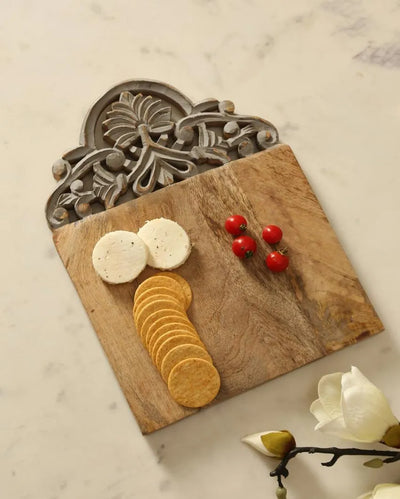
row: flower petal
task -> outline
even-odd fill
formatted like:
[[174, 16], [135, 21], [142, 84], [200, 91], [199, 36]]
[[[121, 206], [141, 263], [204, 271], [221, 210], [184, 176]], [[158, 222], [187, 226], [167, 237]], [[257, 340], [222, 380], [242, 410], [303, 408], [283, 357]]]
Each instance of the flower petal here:
[[343, 439], [355, 441], [360, 441], [351, 434], [346, 427], [345, 422], [342, 415], [326, 423], [320, 423], [316, 425], [315, 429], [320, 431]]
[[345, 424], [349, 431], [358, 441], [369, 442], [379, 441], [383, 436], [389, 427], [398, 424], [383, 393], [362, 374], [356, 367], [352, 367], [351, 373], [345, 373], [342, 378], [342, 403], [343, 415]]
[[119, 136], [114, 145], [114, 147], [118, 147], [124, 149], [125, 149], [130, 146], [135, 142], [139, 135], [140, 134], [136, 131], [132, 131], [121, 135]]
[[130, 125], [125, 124], [121, 124], [121, 125], [114, 126], [107, 131], [104, 135], [105, 137], [109, 137], [113, 140], [116, 141], [123, 135], [129, 133], [135, 133], [137, 128]]
[[339, 372], [326, 375], [321, 378], [318, 385], [318, 394], [322, 405], [324, 409], [331, 419], [335, 418], [342, 415], [341, 404], [341, 382], [343, 374]]
[[120, 102], [125, 103], [123, 104], [131, 105], [134, 99], [134, 97], [132, 93], [128, 91], [123, 91], [120, 95]]
[[357, 497], [357, 499], [373, 499], [372, 491], [368, 492]]
[[386, 484], [380, 484], [375, 487], [372, 493], [372, 497], [375, 499], [400, 499], [400, 485], [398, 484], [384, 483]]
[[261, 436], [271, 433], [275, 433], [275, 431], [269, 431], [265, 432], [262, 432], [249, 435], [246, 436], [241, 439], [242, 442], [246, 443], [263, 454], [268, 456], [271, 457], [276, 457], [275, 455], [268, 451], [266, 447], [264, 445], [261, 439]]
[[160, 121], [150, 126], [149, 129], [151, 133], [163, 133], [168, 132], [172, 130], [174, 126], [174, 123], [170, 121]]
[[331, 419], [327, 412], [325, 410], [319, 398], [312, 403], [310, 407], [310, 411], [313, 415], [318, 421], [320, 423], [324, 424], [328, 423]]

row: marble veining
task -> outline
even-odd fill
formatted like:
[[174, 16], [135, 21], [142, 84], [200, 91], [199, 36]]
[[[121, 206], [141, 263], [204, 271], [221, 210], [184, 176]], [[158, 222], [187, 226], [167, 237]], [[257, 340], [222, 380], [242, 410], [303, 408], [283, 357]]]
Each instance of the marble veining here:
[[[240, 443], [240, 436], [266, 429], [289, 427], [300, 445], [347, 445], [313, 432], [314, 421], [307, 408], [316, 395], [316, 382], [321, 375], [356, 365], [386, 392], [395, 413], [400, 417], [400, 396], [394, 380], [400, 377], [398, 296], [400, 239], [397, 229], [400, 210], [398, 162], [400, 63], [400, 1], [366, 2], [359, 0], [301, 0], [283, 3], [270, 0], [197, 0], [160, 2], [155, 0], [72, 0], [64, 2], [14, 0], [0, 3], [0, 80], [1, 225], [0, 358], [0, 497], [6, 499], [176, 499], [273, 497], [275, 484], [267, 475], [273, 464]], [[76, 146], [83, 117], [91, 104], [115, 83], [136, 78], [158, 79], [174, 85], [196, 102], [211, 96], [234, 101], [238, 111], [267, 117], [279, 128], [281, 140], [291, 145], [387, 330], [383, 333], [145, 437], [141, 435], [85, 312], [54, 248], [44, 215], [44, 204], [53, 186], [51, 166], [62, 150]], [[379, 482], [398, 481], [398, 470], [390, 466], [371, 472], [348, 458], [327, 472], [312, 458], [293, 463], [289, 480], [290, 498], [353, 499]]]
[[359, 53], [354, 56], [354, 58], [367, 63], [382, 66], [387, 68], [391, 68], [400, 69], [400, 40], [399, 42], [389, 43], [379, 46], [373, 44], [369, 45]]

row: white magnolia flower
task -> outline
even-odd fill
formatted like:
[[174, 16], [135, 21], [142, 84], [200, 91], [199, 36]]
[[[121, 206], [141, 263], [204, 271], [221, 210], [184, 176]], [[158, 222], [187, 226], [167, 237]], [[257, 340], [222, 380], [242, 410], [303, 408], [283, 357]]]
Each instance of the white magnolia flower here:
[[297, 445], [292, 434], [286, 430], [281, 430], [279, 431], [270, 431], [257, 433], [245, 436], [240, 440], [245, 443], [246, 443], [265, 455], [272, 457], [282, 458]]
[[[322, 377], [318, 385], [318, 392], [319, 398], [312, 403], [310, 410], [319, 422], [315, 429], [346, 439], [361, 442], [370, 442], [381, 441], [389, 428], [399, 429], [399, 423], [393, 414], [387, 400], [381, 391], [364, 376], [357, 367], [352, 367], [351, 372], [330, 374]], [[398, 446], [391, 443], [387, 445]]]
[[400, 499], [400, 484], [393, 484], [387, 483], [385, 484], [380, 484], [375, 487], [373, 491], [369, 492], [358, 497], [358, 499]]

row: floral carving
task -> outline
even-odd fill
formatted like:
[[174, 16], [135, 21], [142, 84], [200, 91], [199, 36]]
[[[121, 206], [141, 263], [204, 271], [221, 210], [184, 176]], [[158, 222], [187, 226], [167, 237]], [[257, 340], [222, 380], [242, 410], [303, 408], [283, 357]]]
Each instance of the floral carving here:
[[60, 182], [48, 202], [46, 215], [51, 227], [55, 228], [163, 187], [201, 172], [270, 147], [278, 142], [278, 132], [272, 124], [260, 118], [235, 114], [233, 102], [210, 99], [195, 105], [175, 89], [162, 83], [147, 81], [133, 81], [115, 87], [98, 101], [90, 111], [83, 128], [84, 144], [66, 154], [53, 165], [53, 175]]
[[107, 209], [113, 206], [120, 195], [126, 191], [128, 183], [127, 176], [121, 173], [117, 175], [115, 175], [101, 166], [100, 162], [98, 162], [92, 166], [94, 172], [93, 181], [93, 192], [97, 199], [101, 199], [104, 203], [105, 208]]
[[111, 110], [107, 112], [108, 119], [103, 122], [103, 125], [108, 131], [103, 135], [114, 142], [114, 146], [123, 149], [127, 148], [136, 142], [140, 135], [138, 127], [143, 124], [151, 134], [169, 133], [173, 129], [174, 124], [171, 120], [171, 108], [163, 103], [161, 99], [157, 99], [149, 95], [145, 96], [141, 94], [134, 95], [130, 92], [125, 91], [121, 93], [118, 102], [111, 104]]

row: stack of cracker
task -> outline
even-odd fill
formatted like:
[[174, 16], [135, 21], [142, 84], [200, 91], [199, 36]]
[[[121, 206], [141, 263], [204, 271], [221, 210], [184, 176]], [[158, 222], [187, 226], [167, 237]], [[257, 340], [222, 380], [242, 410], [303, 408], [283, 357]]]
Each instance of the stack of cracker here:
[[170, 272], [161, 272], [149, 278], [139, 285], [135, 293], [133, 312], [136, 329], [153, 362], [159, 371], [175, 401], [184, 406], [194, 408], [201, 407], [211, 402], [216, 396], [220, 387], [220, 377], [205, 346], [201, 340], [195, 328], [188, 318], [186, 312], [192, 300], [192, 294], [190, 286], [184, 278], [177, 274]]

